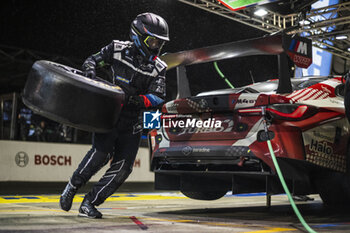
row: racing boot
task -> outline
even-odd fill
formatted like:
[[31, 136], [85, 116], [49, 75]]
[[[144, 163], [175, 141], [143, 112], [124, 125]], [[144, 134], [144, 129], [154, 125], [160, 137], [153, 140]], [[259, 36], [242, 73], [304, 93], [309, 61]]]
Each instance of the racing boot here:
[[77, 215], [81, 217], [94, 218], [102, 218], [102, 216], [101, 212], [99, 212], [91, 202], [85, 197], [79, 209], [79, 214]]
[[61, 210], [69, 211], [71, 208], [73, 199], [77, 191], [77, 188], [72, 185], [70, 181], [69, 181], [64, 190], [60, 198], [60, 202], [59, 202]]

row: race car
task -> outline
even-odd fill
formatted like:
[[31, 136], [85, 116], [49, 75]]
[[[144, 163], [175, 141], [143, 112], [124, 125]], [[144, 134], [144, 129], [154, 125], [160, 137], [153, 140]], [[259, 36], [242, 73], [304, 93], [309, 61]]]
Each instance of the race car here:
[[[344, 77], [307, 77], [295, 79], [288, 78], [289, 86], [281, 88], [288, 81], [279, 79], [271, 80], [242, 87], [204, 92], [197, 95], [176, 99], [165, 104], [162, 108], [162, 127], [149, 132], [149, 139], [151, 158], [151, 168], [155, 173], [155, 189], [179, 190], [188, 197], [201, 200], [214, 200], [220, 198], [230, 191], [234, 194], [245, 193], [265, 192], [269, 195], [284, 192], [277, 176], [266, 140], [271, 140], [273, 150], [291, 192], [295, 195], [303, 195], [319, 193], [324, 203], [328, 205], [348, 204], [350, 195], [347, 168], [350, 127], [344, 112]], [[212, 52], [202, 60], [218, 59]], [[181, 59], [180, 63], [193, 64], [193, 60]], [[272, 52], [265, 48], [262, 50]], [[185, 53], [179, 53], [182, 57]]]

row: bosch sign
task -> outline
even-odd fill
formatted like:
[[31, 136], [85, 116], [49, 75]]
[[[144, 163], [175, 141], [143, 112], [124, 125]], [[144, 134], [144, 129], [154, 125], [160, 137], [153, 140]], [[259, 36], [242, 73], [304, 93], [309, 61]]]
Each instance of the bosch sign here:
[[18, 166], [20, 167], [24, 167], [28, 164], [29, 160], [28, 154], [26, 152], [20, 151], [22, 152], [18, 152], [15, 157], [15, 161]]
[[62, 166], [71, 166], [72, 161], [71, 156], [66, 156], [58, 155], [60, 156], [54, 155], [42, 155], [36, 154], [34, 157], [34, 164], [37, 165], [46, 165], [57, 166], [55, 165]]

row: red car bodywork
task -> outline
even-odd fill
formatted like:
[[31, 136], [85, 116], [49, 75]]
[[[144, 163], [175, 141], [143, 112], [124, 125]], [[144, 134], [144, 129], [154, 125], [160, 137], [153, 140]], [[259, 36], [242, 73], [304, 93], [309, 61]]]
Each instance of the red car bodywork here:
[[[149, 135], [152, 155], [152, 168], [156, 174], [156, 187], [160, 189], [174, 189], [184, 191], [210, 191], [214, 182], [224, 183], [213, 190], [232, 190], [236, 193], [264, 191], [275, 193], [282, 192], [275, 178], [274, 167], [266, 141], [266, 135], [263, 122], [267, 120], [267, 126], [273, 149], [295, 194], [318, 193], [316, 182], [318, 174], [329, 172], [344, 173], [346, 169], [346, 158], [350, 127], [344, 113], [344, 108], [342, 92], [343, 82], [340, 77], [324, 78], [293, 79], [293, 92], [288, 94], [276, 94], [275, 89], [279, 80], [273, 80], [244, 87], [230, 90], [203, 93], [196, 96], [172, 101], [165, 104], [162, 109], [163, 115], [163, 128], [151, 131]], [[186, 120], [187, 118], [204, 120], [221, 121], [221, 127], [212, 127], [213, 123], [208, 127], [174, 127], [176, 121]], [[270, 190], [261, 188], [266, 186], [266, 177], [271, 177], [275, 187]], [[252, 177], [258, 177], [262, 175], [264, 177], [260, 186], [250, 182]], [[248, 181], [238, 184], [235, 180], [237, 176]], [[196, 185], [190, 186], [194, 182], [200, 183], [204, 181], [200, 187]], [[261, 91], [261, 86], [267, 89]], [[266, 111], [266, 115], [261, 114]]]

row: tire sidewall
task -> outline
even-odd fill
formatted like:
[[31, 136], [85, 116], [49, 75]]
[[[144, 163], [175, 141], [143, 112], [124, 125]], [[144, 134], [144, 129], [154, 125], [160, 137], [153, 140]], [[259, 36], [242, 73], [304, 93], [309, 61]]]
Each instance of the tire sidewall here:
[[41, 68], [47, 70], [49, 74], [57, 79], [64, 80], [76, 86], [84, 86], [89, 89], [92, 89], [96, 91], [101, 90], [109, 92], [121, 92], [121, 88], [109, 82], [98, 77], [97, 76], [95, 81], [82, 75], [82, 71], [71, 67], [50, 61], [45, 61], [44, 60], [36, 62], [38, 66], [41, 66]]

